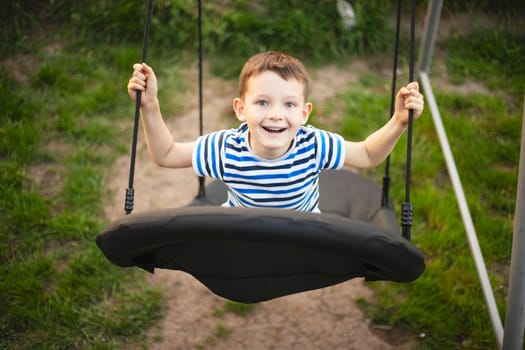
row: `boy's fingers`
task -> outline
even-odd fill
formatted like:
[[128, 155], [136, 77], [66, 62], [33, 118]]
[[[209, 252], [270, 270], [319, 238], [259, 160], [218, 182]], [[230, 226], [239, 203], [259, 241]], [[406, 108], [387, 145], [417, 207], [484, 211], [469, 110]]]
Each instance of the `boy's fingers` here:
[[133, 73], [132, 78], [133, 79], [136, 81], [142, 81], [146, 80], [146, 76], [145, 73], [139, 70], [135, 70]]
[[406, 87], [402, 87], [399, 92], [402, 97], [405, 97], [410, 94], [410, 90]]
[[146, 74], [153, 74], [153, 69], [145, 63], [142, 63], [141, 66], [141, 71]]
[[130, 88], [133, 90], [138, 90], [142, 91], [144, 90], [144, 86], [141, 84], [139, 84], [134, 82], [130, 84]]
[[414, 89], [419, 90], [419, 86], [418, 82], [414, 81], [412, 82], [410, 82], [406, 87], [409, 89]]

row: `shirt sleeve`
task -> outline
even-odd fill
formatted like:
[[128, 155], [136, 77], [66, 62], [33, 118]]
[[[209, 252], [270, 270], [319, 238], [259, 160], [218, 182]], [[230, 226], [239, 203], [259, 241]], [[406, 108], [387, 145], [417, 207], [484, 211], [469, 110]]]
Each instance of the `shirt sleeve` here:
[[221, 179], [223, 175], [222, 156], [224, 153], [224, 142], [226, 130], [214, 132], [200, 137], [198, 139], [192, 155], [192, 166], [195, 173], [199, 176], [204, 176]]
[[344, 139], [338, 134], [323, 130], [318, 130], [317, 138], [318, 146], [318, 155], [319, 165], [320, 169], [340, 169], [344, 166], [345, 154]]

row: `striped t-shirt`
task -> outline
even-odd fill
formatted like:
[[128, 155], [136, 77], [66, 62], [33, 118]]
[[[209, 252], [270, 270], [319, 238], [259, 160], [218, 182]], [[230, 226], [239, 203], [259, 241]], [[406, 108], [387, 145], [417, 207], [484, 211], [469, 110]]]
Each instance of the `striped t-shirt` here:
[[322, 169], [340, 169], [344, 163], [345, 154], [344, 141], [342, 137], [336, 134], [315, 128], [311, 126], [301, 127], [298, 131], [293, 145], [286, 154], [277, 159], [268, 160], [257, 156], [251, 149], [248, 142], [248, 128], [245, 122], [237, 129], [221, 130], [198, 138], [193, 154], [193, 168], [197, 175], [221, 179], [228, 186], [228, 198], [224, 206], [239, 207], [257, 207], [295, 209], [301, 211], [311, 211], [318, 212], [319, 195], [318, 184], [318, 175]]

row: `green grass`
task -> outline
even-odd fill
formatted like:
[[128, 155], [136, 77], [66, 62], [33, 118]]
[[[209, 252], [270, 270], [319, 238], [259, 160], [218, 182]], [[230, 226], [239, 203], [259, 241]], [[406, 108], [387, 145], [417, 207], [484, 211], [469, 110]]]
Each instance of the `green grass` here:
[[[27, 54], [36, 59], [34, 67], [24, 72], [15, 64], [0, 62], [0, 257], [0, 348], [125, 348], [130, 342], [146, 347], [150, 341], [143, 333], [161, 317], [165, 303], [161, 290], [145, 284], [142, 271], [118, 268], [110, 264], [94, 244], [95, 237], [107, 223], [103, 218], [103, 204], [109, 172], [116, 157], [128, 152], [133, 108], [124, 89], [133, 62], [139, 60], [142, 31], [142, 1], [135, 0], [122, 7], [107, 2], [85, 2], [43, 1], [31, 9], [19, 2], [9, 28], [0, 56], [22, 61]], [[447, 40], [448, 73], [456, 84], [472, 79], [487, 85], [495, 94], [460, 94], [436, 88], [436, 93], [490, 274], [502, 318], [504, 314], [516, 186], [523, 93], [523, 36], [498, 29]], [[424, 333], [419, 349], [468, 348], [492, 349], [496, 346], [455, 199], [428, 110], [415, 126], [412, 196], [414, 211], [413, 243], [426, 255], [427, 269], [421, 278], [412, 284], [373, 283], [378, 303], [361, 303], [375, 322], [401, 327], [416, 335]], [[345, 59], [349, 56], [390, 52], [391, 30], [379, 2], [356, 2], [355, 7], [361, 26], [351, 33], [343, 31], [334, 18], [334, 1], [318, 3], [268, 1], [276, 16], [256, 16], [243, 10], [255, 7], [255, 2], [233, 1], [228, 8], [205, 2], [204, 14], [209, 21], [204, 27], [206, 54], [213, 63], [212, 69], [223, 76], [234, 77], [247, 53], [274, 48], [303, 56], [307, 51], [311, 64]], [[181, 95], [190, 85], [183, 79], [182, 68], [194, 60], [196, 11], [187, 1], [156, 2], [149, 60], [163, 78], [161, 92], [166, 114], [176, 111], [184, 104]], [[384, 86], [389, 84], [382, 74], [368, 73], [360, 76], [360, 85], [346, 91], [317, 111], [311, 120], [320, 126], [329, 114], [343, 117], [335, 129], [351, 139], [360, 139], [384, 123], [388, 116], [389, 98]], [[405, 137], [392, 155], [392, 197], [399, 205], [404, 192]], [[56, 29], [69, 27], [66, 33], [50, 30], [52, 34], [36, 42], [28, 28], [43, 26], [45, 19], [57, 18]], [[253, 306], [227, 302], [216, 315], [232, 312], [248, 318]], [[229, 329], [219, 324], [211, 340], [228, 336]], [[366, 173], [379, 181], [383, 170], [381, 166]], [[89, 30], [95, 23], [100, 30]], [[324, 29], [310, 33], [313, 27]]]
[[[467, 37], [456, 36], [447, 41], [445, 45], [448, 51], [448, 64], [454, 80], [460, 82], [471, 77], [484, 82], [490, 89], [507, 91], [521, 99], [525, 86], [525, 69], [524, 65], [513, 65], [512, 62], [519, 62], [525, 60], [525, 48], [523, 44], [525, 37], [524, 32], [515, 33], [508, 31], [504, 27], [493, 29], [480, 29]], [[519, 101], [509, 107], [520, 105]]]
[[100, 64], [101, 52], [78, 56], [76, 51], [65, 49], [52, 54], [40, 53], [40, 63], [33, 72], [26, 72], [30, 79], [25, 83], [16, 82], [6, 69], [2, 70], [1, 102], [2, 106], [0, 154], [0, 215], [0, 348], [118, 348], [130, 341], [140, 343], [139, 334], [163, 314], [162, 291], [145, 285], [142, 272], [117, 268], [107, 261], [95, 244], [94, 239], [104, 226], [102, 207], [108, 170], [122, 147], [124, 137], [114, 123], [131, 114], [125, 107], [128, 101], [122, 82], [129, 73], [109, 62]]

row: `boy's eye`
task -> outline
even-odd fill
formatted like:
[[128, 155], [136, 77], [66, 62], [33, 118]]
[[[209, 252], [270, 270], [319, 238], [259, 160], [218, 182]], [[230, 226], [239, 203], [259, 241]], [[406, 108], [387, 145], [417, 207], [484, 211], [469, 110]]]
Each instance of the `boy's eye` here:
[[257, 100], [256, 103], [257, 105], [262, 106], [267, 106], [268, 104], [269, 103], [265, 100]]
[[288, 102], [284, 105], [286, 105], [286, 107], [291, 108], [295, 107], [298, 105], [294, 102]]

